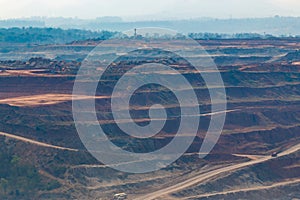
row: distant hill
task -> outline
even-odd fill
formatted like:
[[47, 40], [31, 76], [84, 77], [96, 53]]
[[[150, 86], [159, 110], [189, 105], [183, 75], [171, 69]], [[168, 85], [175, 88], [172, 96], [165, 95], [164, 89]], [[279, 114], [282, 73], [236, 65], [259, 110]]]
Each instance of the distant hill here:
[[6, 28], [13, 27], [57, 27], [67, 29], [84, 29], [96, 31], [102, 30], [117, 31], [122, 31], [134, 28], [145, 27], [161, 27], [173, 29], [183, 33], [198, 32], [223, 33], [231, 34], [234, 33], [256, 33], [263, 34], [265, 33], [279, 36], [280, 35], [300, 35], [300, 17], [281, 17], [277, 16], [275, 17], [264, 18], [232, 19], [219, 19], [205, 18], [186, 20], [176, 20], [154, 21], [138, 21], [134, 22], [124, 21], [120, 18], [116, 17], [104, 17], [93, 19], [63, 18], [62, 17], [54, 18], [38, 17], [22, 19], [2, 20], [0, 22], [0, 27]]
[[39, 44], [55, 44], [68, 43], [79, 40], [98, 39], [107, 39], [114, 35], [114, 32], [102, 31], [89, 31], [85, 30], [73, 29], [64, 30], [60, 28], [35, 28], [29, 27], [31, 28], [0, 28], [0, 42], [11, 43], [16, 43]]

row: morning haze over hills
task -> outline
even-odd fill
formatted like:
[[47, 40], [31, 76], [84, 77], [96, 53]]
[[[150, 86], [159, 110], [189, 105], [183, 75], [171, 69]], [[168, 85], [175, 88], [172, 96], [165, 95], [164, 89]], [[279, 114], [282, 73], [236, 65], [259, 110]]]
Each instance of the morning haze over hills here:
[[60, 17], [37, 17], [23, 18], [0, 20], [0, 28], [21, 27], [54, 27], [66, 29], [83, 29], [95, 31], [105, 30], [112, 31], [123, 31], [139, 27], [161, 27], [173, 29], [182, 33], [200, 32], [221, 33], [233, 34], [234, 33], [247, 33], [270, 34], [277, 36], [284, 35], [300, 35], [300, 17], [289, 17], [273, 16], [275, 17], [257, 18], [229, 18], [225, 19], [207, 18], [196, 18], [177, 20], [144, 20], [126, 21], [119, 17], [101, 17], [93, 19], [68, 18]]

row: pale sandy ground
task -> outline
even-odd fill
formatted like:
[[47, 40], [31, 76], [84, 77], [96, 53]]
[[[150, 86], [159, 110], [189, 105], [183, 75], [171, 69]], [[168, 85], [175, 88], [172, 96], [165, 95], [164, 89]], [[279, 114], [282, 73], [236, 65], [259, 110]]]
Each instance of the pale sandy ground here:
[[56, 149], [63, 150], [73, 151], [77, 151], [79, 150], [75, 149], [63, 147], [58, 146], [45, 143], [30, 139], [24, 137], [18, 136], [12, 134], [1, 132], [0, 131], [0, 135], [9, 138], [25, 142], [26, 143], [28, 143], [44, 147]]
[[256, 160], [264, 157], [266, 156], [258, 155], [252, 155], [238, 154], [232, 154], [232, 155], [240, 157], [244, 157], [248, 158], [252, 160]]
[[295, 179], [297, 180], [290, 180], [282, 182], [275, 183], [271, 185], [261, 186], [252, 187], [248, 188], [244, 188], [232, 190], [221, 192], [212, 193], [200, 195], [193, 196], [185, 198], [183, 199], [190, 199], [199, 198], [210, 197], [220, 195], [224, 195], [229, 194], [242, 192], [255, 191], [269, 189], [283, 186], [300, 183], [300, 179]]
[[44, 77], [69, 77], [73, 75], [52, 74], [47, 74], [43, 72], [48, 71], [48, 70], [43, 69], [39, 69], [21, 70], [17, 70], [7, 69], [9, 70], [4, 70], [0, 71], [0, 76], [27, 76]]
[[[194, 116], [196, 115], [190, 115], [188, 116], [194, 117], [211, 116], [218, 115], [226, 113], [234, 112], [239, 110], [240, 109], [236, 109], [234, 110], [218, 111], [219, 112], [207, 113], [201, 114]], [[132, 122], [132, 119], [123, 119], [119, 120], [99, 120], [100, 124], [105, 124], [118, 123], [128, 123]], [[142, 118], [140, 119], [134, 119], [134, 122], [145, 122], [158, 121], [162, 121], [166, 119], [160, 118]], [[146, 110], [148, 109], [146, 108], [145, 108]]]
[[300, 62], [293, 62], [292, 65], [300, 65]]
[[9, 98], [4, 99], [0, 99], [0, 104], [7, 104], [11, 106], [25, 107], [38, 106], [51, 105], [70, 101], [75, 100], [94, 99], [99, 99], [108, 98], [110, 97], [102, 96], [98, 96], [96, 97], [92, 96], [88, 96], [80, 95], [74, 96], [71, 94], [39, 94], [41, 95], [24, 96]]

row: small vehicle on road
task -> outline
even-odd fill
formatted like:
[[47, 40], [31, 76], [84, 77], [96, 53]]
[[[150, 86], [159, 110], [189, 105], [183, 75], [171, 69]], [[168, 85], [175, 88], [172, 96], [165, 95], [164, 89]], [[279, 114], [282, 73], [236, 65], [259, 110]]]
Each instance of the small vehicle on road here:
[[127, 199], [127, 194], [125, 193], [117, 193], [119, 194], [115, 194], [113, 197], [113, 200], [123, 200]]
[[278, 152], [273, 152], [271, 156], [273, 157], [277, 157], [278, 156]]

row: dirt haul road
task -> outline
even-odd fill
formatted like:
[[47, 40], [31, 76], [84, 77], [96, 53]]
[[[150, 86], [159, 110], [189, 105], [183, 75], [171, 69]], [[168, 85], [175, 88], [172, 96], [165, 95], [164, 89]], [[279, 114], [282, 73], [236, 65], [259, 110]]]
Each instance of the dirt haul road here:
[[254, 160], [249, 161], [242, 163], [237, 164], [214, 170], [203, 174], [197, 175], [191, 178], [179, 183], [173, 185], [154, 192], [146, 195], [135, 198], [137, 200], [153, 200], [164, 196], [184, 189], [189, 187], [200, 183], [206, 180], [221, 174], [223, 173], [230, 172], [253, 165], [264, 162], [294, 153], [300, 150], [300, 144], [291, 147], [286, 150], [279, 153], [277, 157], [267, 156]]

